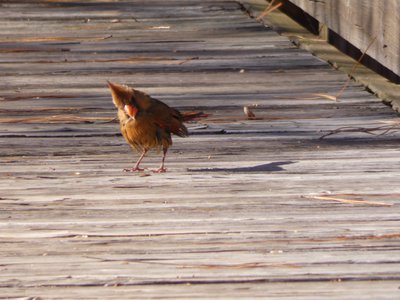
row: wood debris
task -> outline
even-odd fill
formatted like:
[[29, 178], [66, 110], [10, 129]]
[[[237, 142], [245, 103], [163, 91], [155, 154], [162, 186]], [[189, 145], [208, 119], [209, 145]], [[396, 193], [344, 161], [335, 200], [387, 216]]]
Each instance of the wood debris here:
[[244, 106], [243, 108], [245, 116], [249, 119], [252, 119], [256, 117], [255, 115], [249, 106]]
[[377, 206], [393, 206], [393, 204], [385, 203], [383, 202], [371, 201], [356, 199], [349, 199], [341, 197], [336, 197], [339, 196], [343, 196], [341, 195], [308, 195], [306, 196], [302, 196], [302, 198], [303, 198], [328, 201], [333, 201], [350, 204], [372, 205]]

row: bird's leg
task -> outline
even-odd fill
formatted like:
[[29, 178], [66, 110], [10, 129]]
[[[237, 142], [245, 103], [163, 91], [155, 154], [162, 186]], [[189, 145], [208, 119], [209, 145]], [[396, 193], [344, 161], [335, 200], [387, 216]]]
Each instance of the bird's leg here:
[[139, 168], [139, 165], [145, 156], [148, 151], [146, 148], [142, 153], [140, 157], [133, 168], [124, 169], [125, 172], [131, 172], [142, 171], [145, 169]]
[[167, 171], [168, 170], [164, 167], [164, 163], [168, 148], [163, 148], [163, 152], [162, 161], [160, 166], [159, 169], [154, 170], [153, 172], [156, 173], [163, 173]]

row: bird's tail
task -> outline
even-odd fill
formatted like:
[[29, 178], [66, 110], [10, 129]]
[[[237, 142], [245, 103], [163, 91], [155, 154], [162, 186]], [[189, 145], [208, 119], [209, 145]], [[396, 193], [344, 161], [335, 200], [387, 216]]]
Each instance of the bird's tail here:
[[183, 121], [185, 122], [196, 119], [204, 118], [208, 117], [208, 114], [204, 114], [203, 112], [196, 112], [190, 111], [188, 112], [182, 112]]

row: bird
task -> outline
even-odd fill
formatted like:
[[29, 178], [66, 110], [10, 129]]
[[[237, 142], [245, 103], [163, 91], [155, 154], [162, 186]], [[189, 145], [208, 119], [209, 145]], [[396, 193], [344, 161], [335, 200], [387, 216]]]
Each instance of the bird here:
[[150, 149], [154, 149], [159, 152], [162, 151], [162, 158], [160, 167], [152, 172], [159, 173], [163, 173], [167, 170], [164, 165], [166, 156], [168, 149], [172, 144], [171, 133], [181, 137], [188, 137], [188, 128], [182, 123], [200, 117], [207, 116], [200, 112], [182, 112], [169, 106], [163, 102], [150, 96], [144, 92], [127, 86], [107, 81], [108, 86], [111, 92], [112, 99], [115, 106], [118, 110], [118, 116], [121, 132], [125, 140], [133, 149], [140, 153], [140, 156], [133, 168], [124, 169], [124, 171], [132, 172], [143, 171], [144, 169], [140, 168], [140, 164]]

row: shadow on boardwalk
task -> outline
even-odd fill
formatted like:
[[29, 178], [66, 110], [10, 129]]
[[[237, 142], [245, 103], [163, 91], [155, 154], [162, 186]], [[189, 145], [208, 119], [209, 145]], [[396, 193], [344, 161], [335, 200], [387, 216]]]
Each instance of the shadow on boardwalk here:
[[284, 161], [282, 162], [275, 162], [248, 167], [226, 168], [212, 168], [192, 169], [188, 169], [188, 171], [195, 172], [220, 172], [241, 173], [250, 173], [275, 172], [284, 171], [286, 170], [280, 166], [291, 164], [295, 163], [292, 161]]

